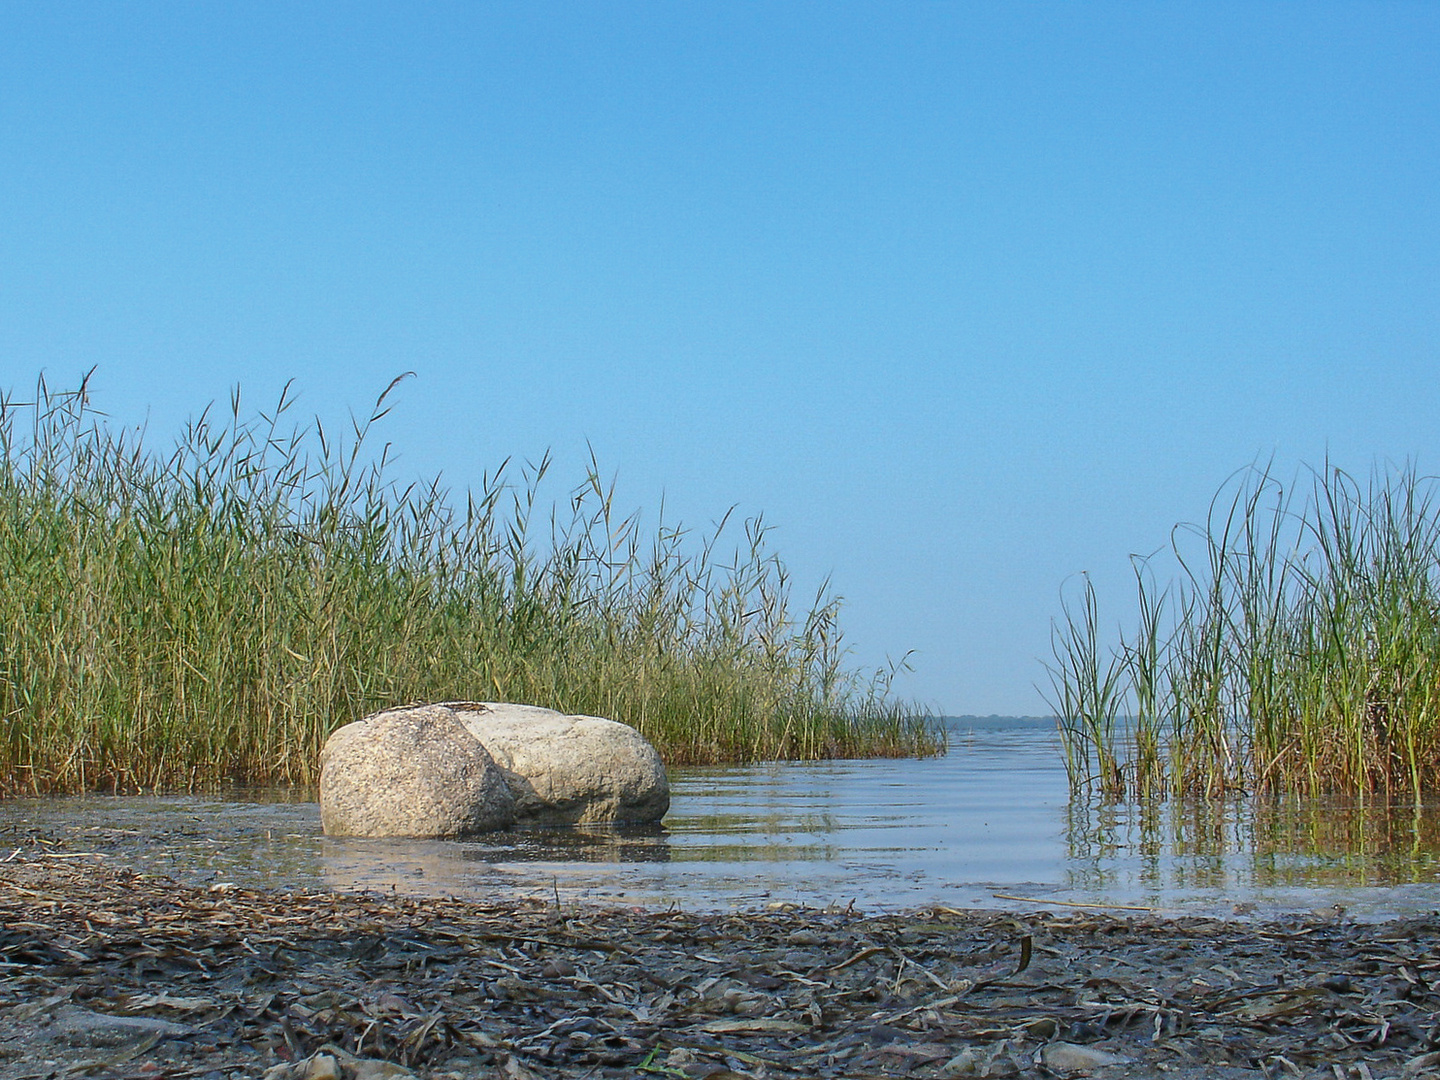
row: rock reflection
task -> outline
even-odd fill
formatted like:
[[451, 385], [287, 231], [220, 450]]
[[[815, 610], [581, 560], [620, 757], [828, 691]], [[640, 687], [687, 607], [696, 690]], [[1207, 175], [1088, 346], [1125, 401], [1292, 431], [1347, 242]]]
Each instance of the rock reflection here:
[[660, 824], [607, 827], [549, 826], [488, 833], [464, 840], [377, 839], [321, 837], [321, 877], [330, 888], [456, 895], [483, 895], [493, 889], [509, 890], [535, 874], [526, 872], [542, 865], [666, 863], [670, 860], [669, 833]]
[[[494, 861], [557, 861], [599, 863], [648, 863], [669, 862], [671, 858], [670, 833], [661, 823], [647, 825], [601, 826], [561, 826], [514, 830], [497, 836], [503, 839], [495, 847]], [[466, 846], [485, 846], [485, 838], [478, 838]]]

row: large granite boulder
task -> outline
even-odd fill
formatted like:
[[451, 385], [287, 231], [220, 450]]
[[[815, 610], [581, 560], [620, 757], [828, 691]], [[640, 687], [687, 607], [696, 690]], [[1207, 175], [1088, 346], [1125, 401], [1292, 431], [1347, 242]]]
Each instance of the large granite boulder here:
[[335, 730], [321, 752], [320, 803], [323, 831], [332, 836], [452, 837], [508, 827], [515, 819], [515, 801], [510, 786], [487, 751], [445, 706], [422, 706], [378, 713]]
[[584, 824], [657, 822], [669, 809], [669, 789], [664, 767], [652, 745], [630, 726], [597, 717], [572, 716], [533, 706], [469, 702], [452, 702], [383, 711], [334, 731], [321, 753], [320, 799], [323, 831], [334, 836], [454, 837], [521, 824]]
[[524, 705], [462, 702], [452, 704], [461, 723], [484, 745], [508, 782], [515, 798], [517, 823], [528, 824], [652, 823], [661, 819], [669, 809], [669, 789], [665, 769], [656, 749], [637, 731], [627, 725], [599, 717], [567, 715], [553, 710]]

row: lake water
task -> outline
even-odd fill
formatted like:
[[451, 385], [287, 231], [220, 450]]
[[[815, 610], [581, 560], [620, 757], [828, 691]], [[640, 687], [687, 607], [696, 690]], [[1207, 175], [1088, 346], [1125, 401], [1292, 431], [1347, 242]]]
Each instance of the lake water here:
[[804, 763], [680, 770], [672, 772], [672, 810], [659, 829], [517, 830], [463, 842], [331, 839], [321, 835], [316, 804], [262, 799], [91, 797], [0, 802], [0, 848], [33, 827], [67, 834], [77, 849], [97, 852], [108, 861], [199, 883], [368, 889], [489, 899], [517, 896], [655, 907], [725, 910], [781, 904], [848, 905], [870, 912], [926, 906], [1028, 908], [1074, 904], [1134, 905], [1174, 913], [1261, 916], [1344, 905], [1355, 918], [1375, 918], [1440, 908], [1440, 806], [1264, 803], [1243, 799], [1219, 805], [1106, 806], [1070, 798], [1053, 723], [995, 719], [951, 721], [950, 754], [935, 759]]

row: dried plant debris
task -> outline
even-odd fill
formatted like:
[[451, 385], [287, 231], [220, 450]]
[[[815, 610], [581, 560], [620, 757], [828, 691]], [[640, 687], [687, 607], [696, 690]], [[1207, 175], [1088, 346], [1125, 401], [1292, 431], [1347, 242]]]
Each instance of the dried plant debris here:
[[1338, 919], [1257, 925], [1188, 919], [923, 910], [902, 916], [867, 917], [848, 910], [791, 909], [726, 915], [464, 902], [377, 895], [188, 888], [165, 878], [109, 869], [101, 861], [30, 843], [0, 863], [0, 1079], [197, 1077], [206, 1080], [390, 1080], [463, 1077], [532, 1078], [1045, 1077], [1322, 1077], [1332, 1080], [1440, 1077], [1440, 916], [1365, 926]]

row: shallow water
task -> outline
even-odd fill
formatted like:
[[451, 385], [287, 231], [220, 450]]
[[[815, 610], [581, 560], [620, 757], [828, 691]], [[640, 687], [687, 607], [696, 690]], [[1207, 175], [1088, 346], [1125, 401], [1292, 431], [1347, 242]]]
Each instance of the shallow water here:
[[331, 839], [321, 835], [314, 803], [195, 797], [92, 797], [0, 803], [0, 845], [31, 827], [66, 833], [79, 848], [100, 852], [107, 860], [199, 883], [223, 881], [271, 887], [332, 887], [495, 898], [515, 895], [699, 909], [755, 908], [777, 903], [850, 904], [869, 912], [937, 904], [958, 907], [1083, 903], [1145, 906], [1169, 912], [1257, 916], [1343, 904], [1355, 917], [1372, 918], [1440, 908], [1440, 806], [1382, 807], [1340, 803], [1102, 806], [1070, 798], [1053, 728], [1048, 722], [956, 721], [949, 755], [931, 760], [831, 762], [678, 770], [672, 775], [672, 808], [661, 829], [517, 830], [464, 842]]

